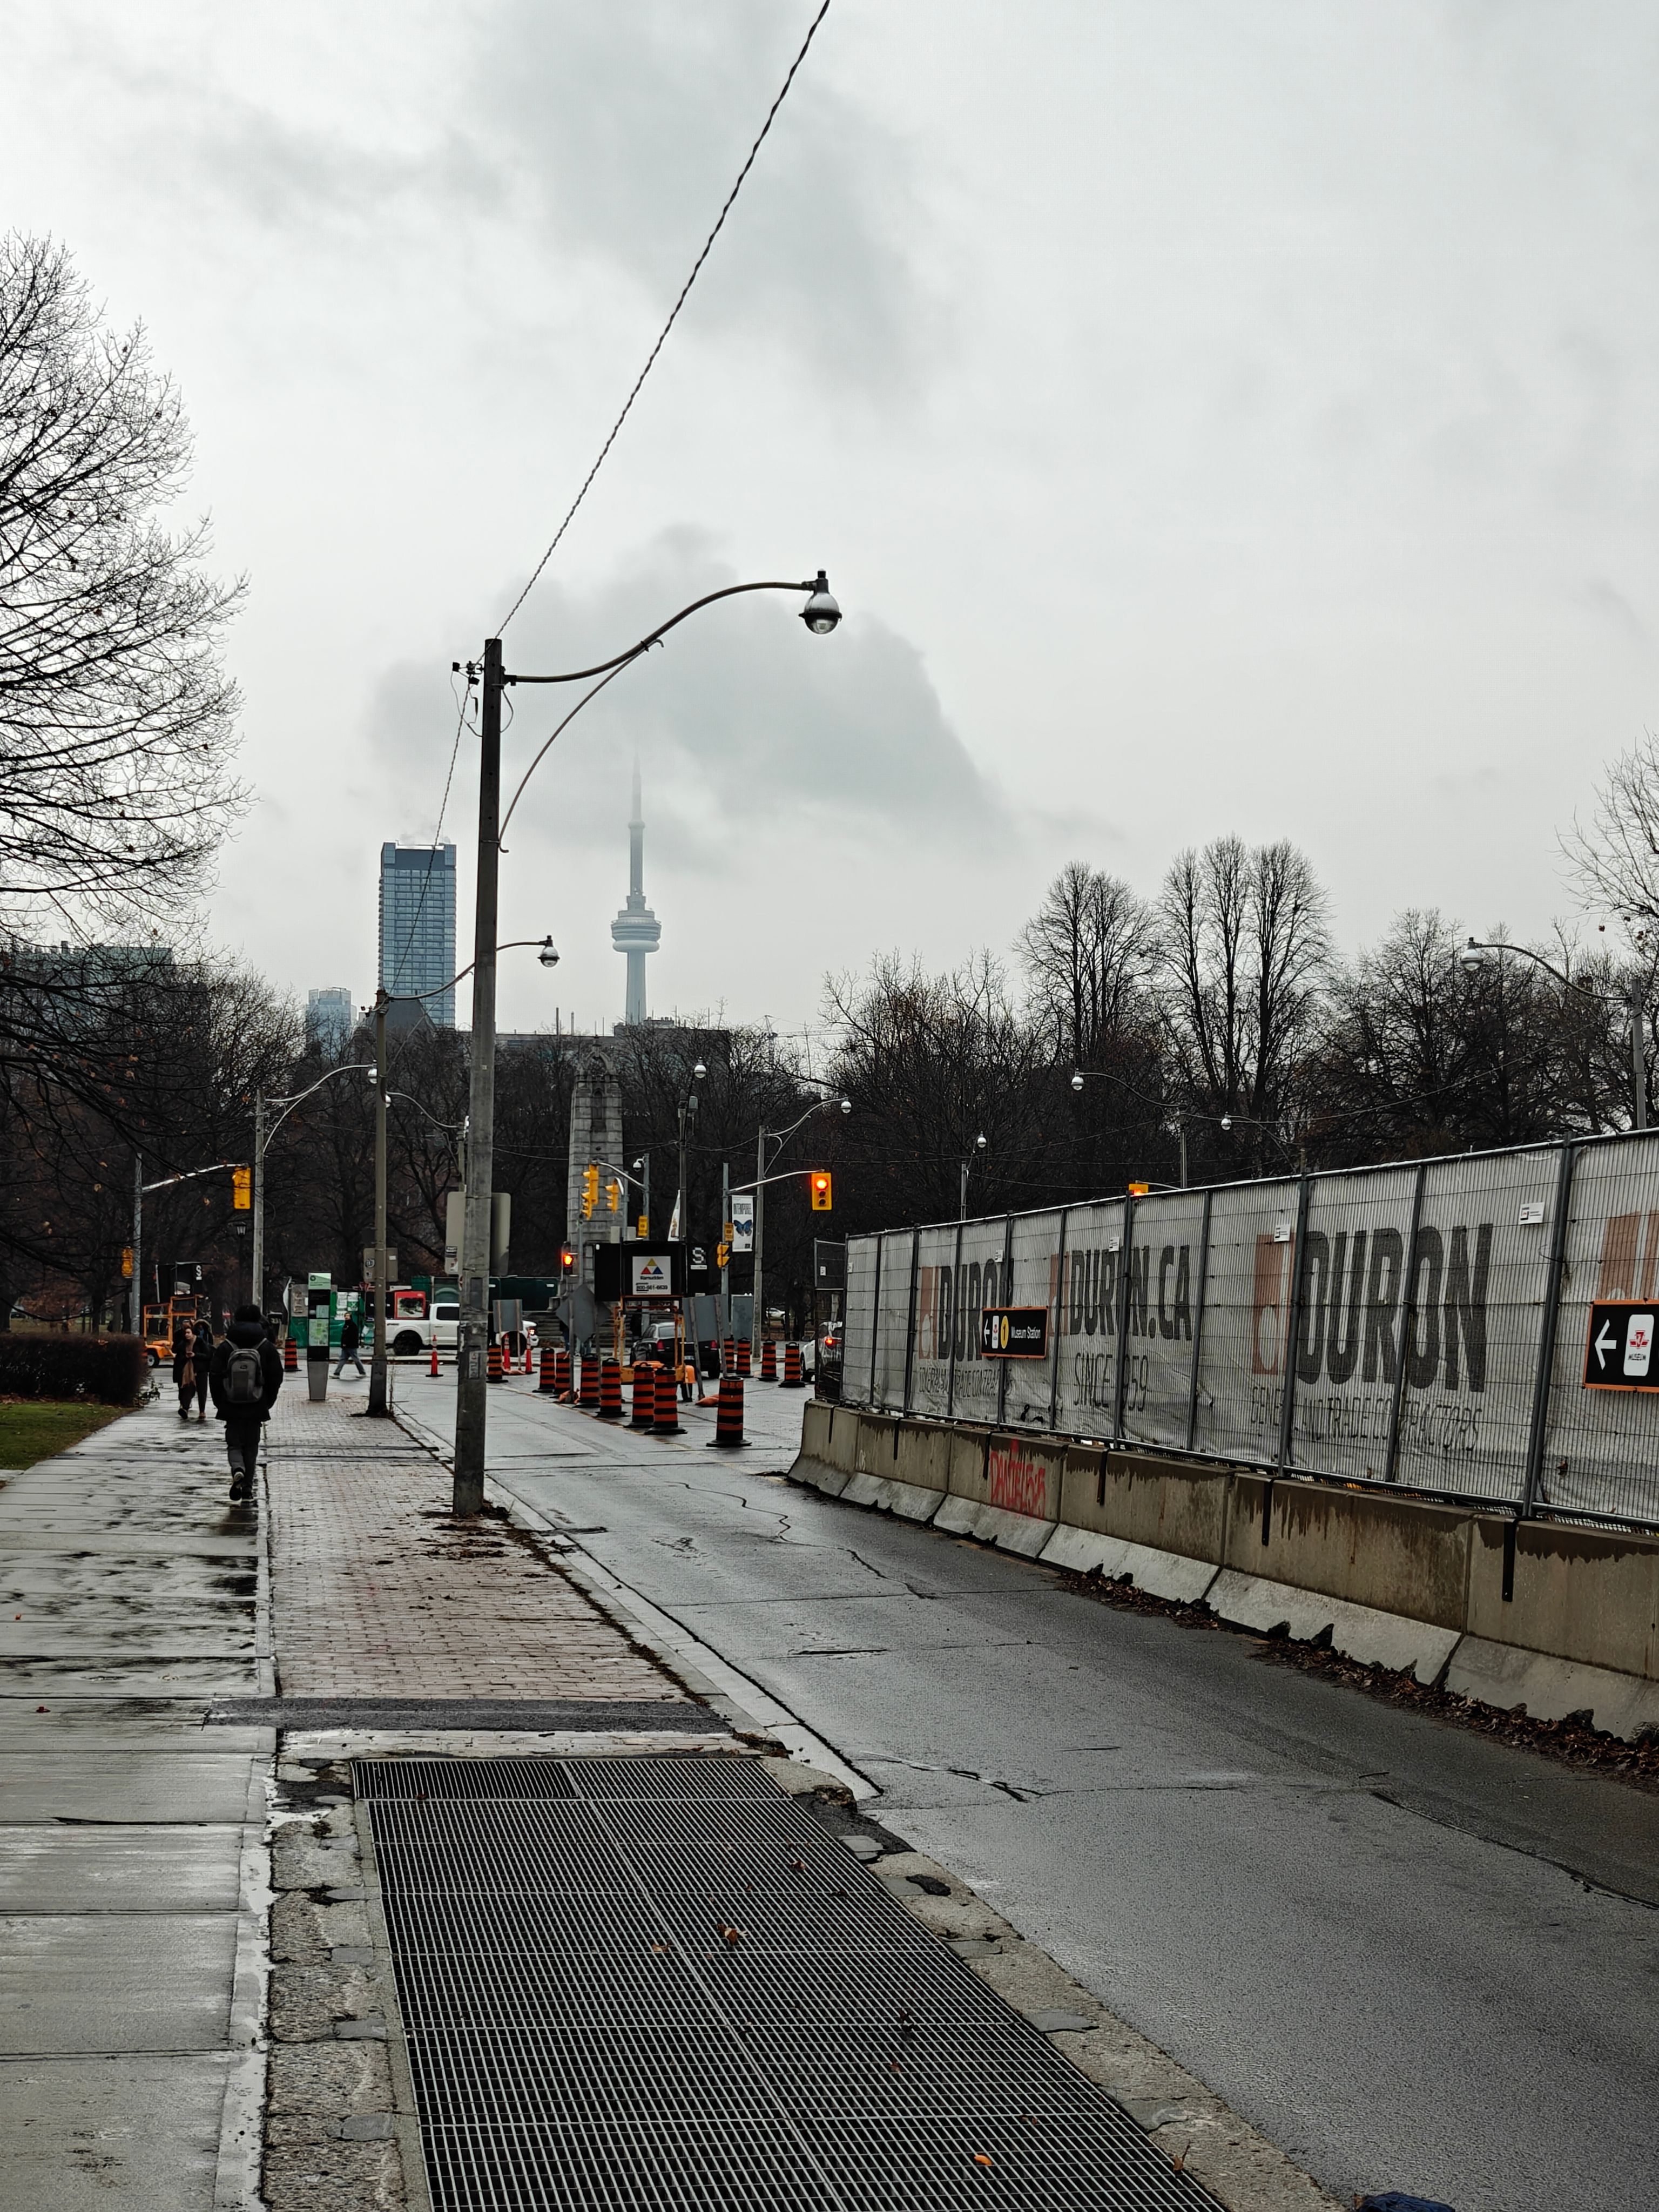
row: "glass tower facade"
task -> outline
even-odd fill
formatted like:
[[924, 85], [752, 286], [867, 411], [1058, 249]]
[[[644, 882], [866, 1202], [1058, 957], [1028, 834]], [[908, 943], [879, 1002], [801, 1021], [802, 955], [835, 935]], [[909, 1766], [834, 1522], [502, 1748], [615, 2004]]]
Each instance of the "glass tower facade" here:
[[327, 1051], [337, 1052], [343, 1048], [356, 1024], [350, 989], [338, 987], [311, 990], [308, 994], [306, 1025], [308, 1038]]
[[380, 901], [380, 984], [393, 997], [421, 997], [425, 1012], [435, 1026], [454, 1027], [453, 988], [437, 989], [455, 974], [456, 848], [453, 844], [407, 847], [387, 842], [381, 849]]

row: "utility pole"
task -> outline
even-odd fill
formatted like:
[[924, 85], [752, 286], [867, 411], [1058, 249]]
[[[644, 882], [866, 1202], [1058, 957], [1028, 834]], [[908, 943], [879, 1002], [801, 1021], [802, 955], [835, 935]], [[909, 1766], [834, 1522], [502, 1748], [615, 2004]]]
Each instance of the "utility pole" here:
[[753, 1221], [753, 1311], [751, 1320], [751, 1342], [757, 1356], [763, 1330], [763, 1256], [766, 1130], [763, 1127], [757, 1134], [756, 1180]]
[[374, 1317], [368, 1412], [371, 1417], [386, 1417], [390, 1412], [387, 1398], [387, 1103], [386, 1028], [388, 997], [383, 985], [377, 992], [375, 1005], [375, 1254], [374, 1285]]
[[476, 1515], [483, 1504], [487, 1408], [488, 1297], [491, 1255], [496, 949], [503, 658], [500, 639], [486, 640], [483, 666], [474, 969], [472, 988], [469, 1138], [458, 1337], [457, 1389], [453, 1509], [457, 1515]]
[[732, 1333], [732, 1318], [729, 1282], [729, 1240], [731, 1225], [730, 1183], [729, 1164], [723, 1162], [721, 1170], [721, 1207], [720, 1248], [727, 1255], [720, 1270], [720, 1285], [722, 1310], [722, 1346]]
[[134, 1170], [132, 1238], [132, 1267], [131, 1304], [132, 1333], [143, 1339], [142, 1236], [143, 1165], [142, 1154], [134, 1153]]
[[251, 1273], [252, 1277], [251, 1302], [259, 1306], [263, 1314], [264, 1247], [264, 1179], [265, 1103], [262, 1089], [256, 1091], [254, 1105], [253, 1146], [252, 1169]]

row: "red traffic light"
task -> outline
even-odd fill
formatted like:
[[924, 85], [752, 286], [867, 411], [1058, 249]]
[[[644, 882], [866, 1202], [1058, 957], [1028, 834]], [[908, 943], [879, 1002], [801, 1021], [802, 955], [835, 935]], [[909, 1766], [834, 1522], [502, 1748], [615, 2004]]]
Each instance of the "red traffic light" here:
[[830, 1174], [827, 1171], [812, 1171], [809, 1179], [811, 1209], [817, 1211], [832, 1210], [832, 1186]]

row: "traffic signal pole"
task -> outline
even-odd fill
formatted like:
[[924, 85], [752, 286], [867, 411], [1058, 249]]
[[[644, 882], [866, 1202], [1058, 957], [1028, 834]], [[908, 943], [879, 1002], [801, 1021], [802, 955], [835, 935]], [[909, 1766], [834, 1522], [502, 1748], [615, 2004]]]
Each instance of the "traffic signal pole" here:
[[457, 1515], [477, 1515], [483, 1504], [487, 1408], [486, 1365], [493, 1163], [496, 939], [500, 842], [501, 739], [503, 659], [500, 639], [486, 640], [483, 667], [474, 966], [472, 993], [469, 1138], [457, 1362], [457, 1389], [453, 1509]]

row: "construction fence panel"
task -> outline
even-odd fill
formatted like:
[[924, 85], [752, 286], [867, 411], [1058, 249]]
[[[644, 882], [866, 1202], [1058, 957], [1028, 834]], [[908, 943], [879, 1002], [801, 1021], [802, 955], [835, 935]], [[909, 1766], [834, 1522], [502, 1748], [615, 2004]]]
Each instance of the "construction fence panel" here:
[[869, 1405], [872, 1351], [874, 1346], [877, 1256], [881, 1239], [877, 1235], [868, 1235], [848, 1239], [841, 1401], [860, 1407]]
[[1135, 1201], [1131, 1212], [1121, 1432], [1128, 1440], [1183, 1449], [1187, 1447], [1195, 1345], [1195, 1317], [1201, 1305], [1202, 1236], [1206, 1204], [1202, 1192], [1164, 1193]]
[[1522, 1502], [1549, 1284], [1549, 1259], [1561, 1153], [1554, 1147], [1433, 1161], [1425, 1170], [1421, 1217], [1407, 1284], [1407, 1310], [1401, 1334], [1407, 1363], [1395, 1479], [1411, 1488], [1517, 1506]]
[[[1659, 1364], [1629, 1376], [1613, 1345], [1607, 1316], [1592, 1329], [1591, 1306], [1598, 1303], [1627, 1304], [1659, 1316], [1659, 1133], [1578, 1151], [1571, 1176], [1548, 1407], [1534, 1503], [1561, 1512], [1612, 1515], [1650, 1524], [1659, 1523], [1659, 1389], [1633, 1386], [1659, 1382]], [[1591, 1347], [1596, 1334], [1602, 1337], [1601, 1357]]]
[[1293, 1404], [1286, 1464], [1353, 1481], [1387, 1481], [1395, 1422], [1401, 1305], [1419, 1171], [1415, 1165], [1313, 1177], [1310, 1182], [1295, 1316]]
[[908, 1341], [912, 1266], [916, 1233], [909, 1230], [884, 1233], [880, 1239], [881, 1256], [877, 1304], [875, 1354], [871, 1402], [875, 1407], [903, 1410]]
[[939, 1418], [946, 1416], [951, 1402], [951, 1345], [955, 1315], [955, 1262], [959, 1226], [954, 1223], [920, 1230], [917, 1253], [917, 1294], [912, 1334], [908, 1411]]
[[954, 1419], [994, 1425], [997, 1418], [1000, 1362], [981, 1356], [981, 1315], [985, 1306], [1002, 1304], [1008, 1223], [1006, 1216], [963, 1223], [955, 1279], [951, 1413]]
[[1203, 1300], [1194, 1448], [1248, 1462], [1277, 1461], [1300, 1186], [1293, 1178], [1220, 1188], [1212, 1194]]
[[1061, 1212], [1017, 1216], [1012, 1225], [1010, 1270], [1003, 1294], [995, 1303], [1018, 1307], [1045, 1309], [1048, 1314], [1047, 1346], [1042, 1359], [1022, 1358], [1005, 1360], [1001, 1419], [1014, 1427], [1048, 1427], [1053, 1416], [1055, 1365], [1058, 1356], [1061, 1271]]
[[1060, 1296], [1060, 1325], [1057, 1338], [1058, 1378], [1054, 1426], [1063, 1433], [1086, 1439], [1109, 1439], [1115, 1432], [1118, 1382], [1118, 1329], [1121, 1290], [1125, 1201], [1115, 1200], [1065, 1209], [1065, 1248]]

